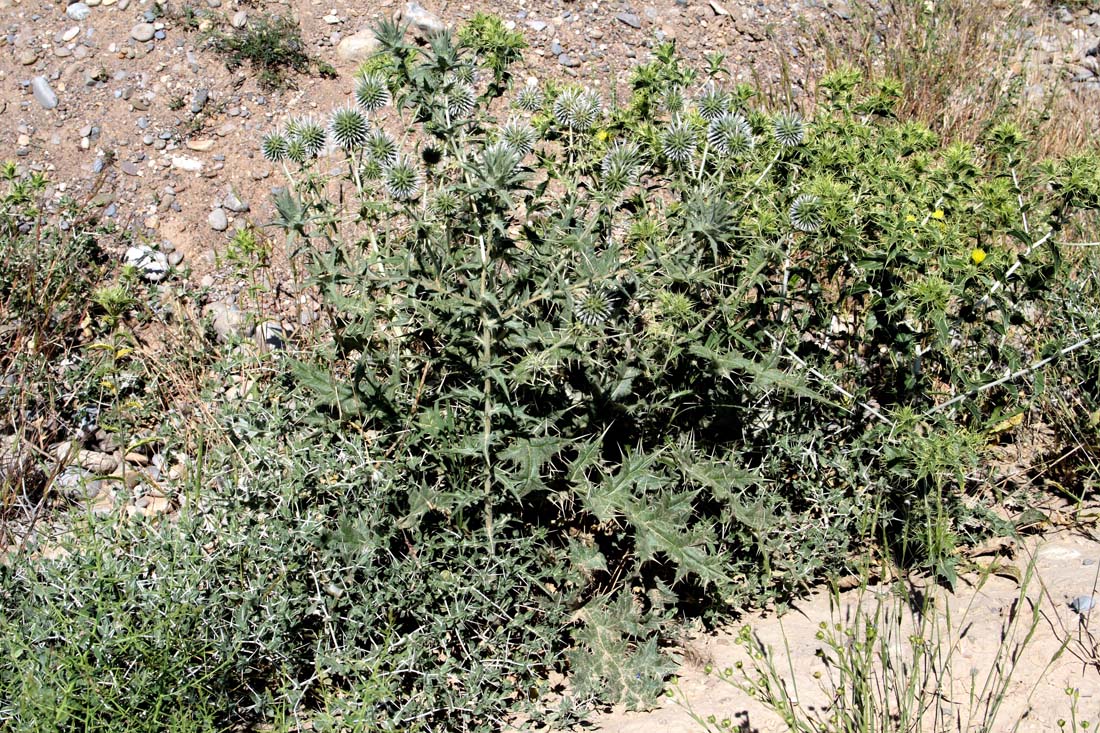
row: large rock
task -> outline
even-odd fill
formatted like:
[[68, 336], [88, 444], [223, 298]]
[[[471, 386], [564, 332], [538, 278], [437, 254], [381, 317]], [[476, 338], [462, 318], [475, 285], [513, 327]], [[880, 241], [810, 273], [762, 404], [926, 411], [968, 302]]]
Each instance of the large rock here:
[[395, 16], [398, 21], [408, 23], [414, 34], [420, 37], [425, 38], [448, 29], [446, 25], [441, 19], [414, 0], [406, 4], [404, 8], [398, 11]]
[[354, 34], [344, 37], [337, 46], [336, 51], [337, 57], [342, 61], [355, 64], [363, 62], [378, 50], [379, 44], [371, 27], [365, 27]]

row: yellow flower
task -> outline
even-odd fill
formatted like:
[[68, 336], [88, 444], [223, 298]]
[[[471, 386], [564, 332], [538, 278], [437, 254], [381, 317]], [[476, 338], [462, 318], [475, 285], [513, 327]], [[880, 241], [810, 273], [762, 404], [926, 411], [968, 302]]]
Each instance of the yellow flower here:
[[597, 141], [602, 142], [607, 142], [610, 138], [610, 132], [604, 129], [597, 130], [596, 137]]
[[917, 219], [914, 215], [910, 214], [905, 216], [905, 222], [909, 223], [913, 223], [917, 221]]
[[974, 265], [979, 265], [986, 259], [987, 253], [983, 249], [979, 248], [974, 248], [969, 256]]
[[945, 215], [943, 209], [936, 209], [931, 215], [932, 218], [941, 221], [945, 219]]

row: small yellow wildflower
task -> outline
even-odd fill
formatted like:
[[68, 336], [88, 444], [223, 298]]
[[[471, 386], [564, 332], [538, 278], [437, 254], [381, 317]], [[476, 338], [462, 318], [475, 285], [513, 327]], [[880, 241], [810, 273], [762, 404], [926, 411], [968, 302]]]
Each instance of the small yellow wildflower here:
[[936, 209], [931, 215], [932, 218], [941, 221], [945, 219], [945, 212], [941, 209]]
[[982, 248], [974, 248], [971, 253], [970, 258], [974, 265], [980, 265], [986, 258], [987, 254]]
[[913, 223], [917, 221], [917, 219], [914, 215], [910, 214], [905, 216], [905, 222], [909, 223]]
[[597, 130], [596, 137], [597, 141], [602, 142], [607, 142], [610, 138], [610, 134], [608, 130], [604, 129]]

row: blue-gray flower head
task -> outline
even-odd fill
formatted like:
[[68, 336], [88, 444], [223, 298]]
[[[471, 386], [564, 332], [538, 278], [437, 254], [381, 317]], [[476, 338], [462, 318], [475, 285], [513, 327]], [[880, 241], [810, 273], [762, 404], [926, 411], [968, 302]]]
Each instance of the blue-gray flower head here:
[[796, 229], [805, 233], [813, 233], [818, 231], [823, 224], [822, 201], [818, 196], [811, 194], [799, 194], [791, 204], [789, 215], [791, 225]]
[[369, 138], [370, 128], [365, 115], [360, 110], [353, 107], [344, 107], [334, 111], [330, 119], [329, 132], [335, 144], [345, 151], [356, 150], [363, 147]]
[[619, 193], [633, 185], [637, 182], [638, 174], [641, 164], [641, 152], [637, 142], [616, 142], [608, 151], [601, 163], [601, 169], [602, 179], [605, 189], [612, 193]]
[[512, 118], [501, 128], [500, 135], [501, 141], [510, 146], [522, 157], [532, 152], [538, 139], [538, 134], [529, 124], [516, 118]]
[[772, 129], [773, 137], [778, 144], [784, 147], [793, 147], [803, 143], [805, 135], [805, 126], [801, 117], [794, 113], [780, 113], [772, 120]]
[[386, 132], [379, 128], [375, 128], [371, 132], [366, 142], [365, 147], [368, 152], [369, 157], [383, 167], [390, 165], [396, 161], [398, 156], [398, 147], [396, 141]]
[[711, 121], [708, 127], [708, 141], [711, 147], [721, 155], [731, 156], [740, 155], [751, 151], [754, 146], [754, 140], [751, 127], [745, 118], [741, 114], [730, 112], [725, 112]]
[[359, 78], [355, 91], [356, 102], [362, 110], [368, 113], [374, 112], [388, 105], [391, 100], [391, 94], [385, 79], [382, 75], [376, 72], [371, 72]]
[[393, 163], [382, 170], [382, 182], [387, 194], [396, 200], [401, 201], [413, 200], [419, 196], [421, 187], [421, 177], [420, 172], [416, 165], [405, 156], [401, 156]]
[[515, 100], [514, 105], [518, 108], [530, 112], [536, 112], [540, 110], [544, 102], [544, 97], [542, 91], [535, 85], [526, 85], [518, 94]]
[[696, 102], [699, 115], [709, 122], [729, 111], [729, 95], [711, 81], [703, 89]]
[[453, 120], [466, 118], [473, 110], [476, 104], [476, 94], [473, 88], [465, 82], [456, 81], [450, 85], [446, 95], [446, 104], [448, 113]]
[[614, 300], [611, 294], [606, 288], [579, 288], [572, 293], [573, 314], [578, 321], [588, 326], [596, 326], [610, 319], [614, 309]]
[[695, 129], [687, 119], [678, 116], [669, 123], [661, 136], [662, 152], [669, 161], [678, 164], [685, 164], [693, 158], [697, 148], [697, 135]]
[[289, 122], [286, 127], [287, 136], [293, 140], [300, 142], [308, 157], [317, 156], [325, 147], [327, 140], [325, 126], [309, 117], [295, 119]]
[[595, 123], [601, 113], [601, 104], [598, 96], [587, 93], [577, 87], [570, 87], [563, 90], [558, 96], [553, 105], [553, 115], [558, 124], [571, 130], [584, 131], [590, 129]]
[[262, 141], [262, 152], [265, 159], [271, 162], [278, 162], [286, 159], [289, 141], [285, 135], [278, 133], [272, 133], [265, 136]]

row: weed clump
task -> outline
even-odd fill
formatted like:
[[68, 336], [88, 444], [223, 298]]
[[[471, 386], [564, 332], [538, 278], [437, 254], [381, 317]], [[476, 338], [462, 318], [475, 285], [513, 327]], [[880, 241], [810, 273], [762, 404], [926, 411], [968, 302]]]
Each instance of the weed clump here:
[[228, 31], [214, 31], [208, 41], [211, 48], [225, 56], [228, 68], [233, 71], [247, 62], [257, 75], [261, 86], [268, 89], [279, 89], [292, 83], [291, 73], [304, 74], [314, 70], [321, 76], [335, 76], [335, 72], [330, 65], [314, 58], [307, 53], [299, 24], [287, 16], [264, 15], [249, 21], [245, 27]]

